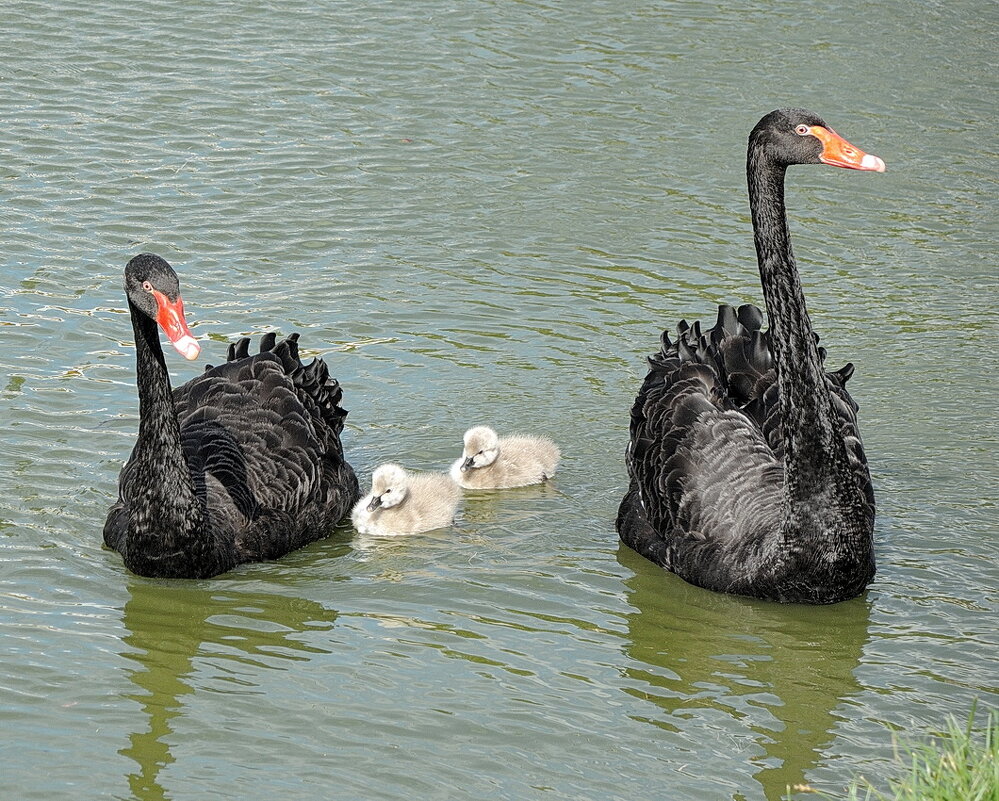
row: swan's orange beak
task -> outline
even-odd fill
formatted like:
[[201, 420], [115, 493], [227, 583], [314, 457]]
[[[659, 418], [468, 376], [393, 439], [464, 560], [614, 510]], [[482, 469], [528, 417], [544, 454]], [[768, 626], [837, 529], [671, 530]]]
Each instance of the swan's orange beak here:
[[837, 134], [831, 129], [820, 126], [810, 126], [809, 132], [821, 141], [823, 145], [823, 150], [820, 156], [822, 163], [833, 166], [866, 171], [884, 172], [886, 168], [883, 160], [876, 156], [865, 153], [848, 142]]
[[178, 352], [189, 360], [196, 359], [200, 352], [200, 346], [194, 338], [186, 322], [182, 299], [179, 295], [175, 301], [170, 301], [165, 294], [157, 290], [153, 290], [153, 295], [158, 305], [157, 322]]

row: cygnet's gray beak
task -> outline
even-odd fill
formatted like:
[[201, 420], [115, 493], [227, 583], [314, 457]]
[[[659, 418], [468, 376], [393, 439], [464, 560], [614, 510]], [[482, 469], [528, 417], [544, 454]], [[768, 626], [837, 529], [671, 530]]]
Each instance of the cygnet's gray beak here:
[[367, 511], [374, 511], [380, 507], [382, 502], [381, 500], [381, 496], [374, 496], [367, 506]]
[[466, 472], [469, 470], [474, 468], [474, 457], [470, 457], [465, 459], [460, 468], [460, 472]]

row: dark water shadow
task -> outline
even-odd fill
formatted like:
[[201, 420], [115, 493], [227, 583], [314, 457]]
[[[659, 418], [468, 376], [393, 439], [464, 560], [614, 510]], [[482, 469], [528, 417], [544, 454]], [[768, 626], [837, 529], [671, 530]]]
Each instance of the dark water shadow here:
[[122, 638], [130, 649], [122, 654], [136, 664], [129, 677], [137, 689], [129, 697], [140, 705], [147, 726], [129, 735], [129, 745], [118, 752], [136, 762], [137, 769], [126, 776], [132, 796], [141, 801], [164, 801], [170, 797], [160, 782], [160, 772], [175, 761], [169, 747], [175, 719], [183, 714], [185, 696], [195, 693], [196, 658], [227, 659], [256, 666], [284, 669], [286, 660], [306, 660], [326, 651], [307, 644], [312, 638], [295, 635], [331, 630], [338, 614], [318, 603], [277, 593], [259, 593], [219, 584], [210, 587], [198, 582], [133, 580], [129, 588], [130, 596], [124, 607], [123, 624], [128, 633]]
[[[781, 605], [709, 592], [687, 584], [621, 545], [617, 560], [635, 574], [624, 581], [630, 604], [637, 610], [628, 616], [629, 645], [626, 653], [643, 666], [628, 668], [627, 675], [640, 683], [627, 691], [659, 707], [645, 721], [668, 730], [689, 733], [698, 720], [701, 712], [726, 721], [726, 729], [749, 734], [752, 744], [745, 757], [767, 800], [783, 798], [787, 787], [806, 782], [806, 774], [816, 767], [822, 752], [836, 738], [837, 708], [865, 690], [854, 675], [869, 637], [870, 604], [865, 597], [830, 606]], [[730, 796], [737, 801], [758, 794], [735, 792]]]

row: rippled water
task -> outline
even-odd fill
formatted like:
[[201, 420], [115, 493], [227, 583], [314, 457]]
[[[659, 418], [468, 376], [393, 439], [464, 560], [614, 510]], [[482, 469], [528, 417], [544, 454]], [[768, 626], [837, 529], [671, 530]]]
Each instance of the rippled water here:
[[[418, 2], [69, 2], [7, 2], [0, 37], [0, 223], [3, 233], [0, 519], [2, 797], [27, 799], [369, 798], [775, 799], [790, 782], [840, 789], [857, 772], [877, 778], [891, 769], [887, 723], [918, 736], [997, 698], [995, 381], [997, 328], [994, 11], [972, 2], [883, 3], [861, 10], [819, 3]], [[877, 579], [864, 598], [827, 608], [785, 607], [708, 593], [680, 582], [618, 544], [612, 521], [623, 488], [628, 409], [660, 330], [682, 317], [711, 319], [716, 302], [759, 298], [743, 179], [744, 136], [762, 113], [788, 103], [817, 109], [845, 137], [889, 163], [884, 176], [801, 168], [790, 173], [791, 224], [814, 319], [835, 363], [858, 362], [854, 382], [879, 502]], [[468, 496], [457, 528], [395, 542], [361, 541], [347, 528], [276, 563], [248, 566], [209, 582], [166, 582], [135, 578], [100, 543], [103, 518], [137, 425], [133, 350], [120, 277], [125, 261], [141, 249], [161, 253], [179, 268], [189, 317], [211, 363], [239, 333], [301, 330], [306, 348], [324, 355], [347, 391], [347, 452], [365, 480], [377, 462], [396, 457], [415, 469], [442, 467], [457, 456], [461, 433], [471, 422], [552, 434], [564, 448], [564, 468], [551, 486]], [[202, 368], [170, 360], [176, 382]]]

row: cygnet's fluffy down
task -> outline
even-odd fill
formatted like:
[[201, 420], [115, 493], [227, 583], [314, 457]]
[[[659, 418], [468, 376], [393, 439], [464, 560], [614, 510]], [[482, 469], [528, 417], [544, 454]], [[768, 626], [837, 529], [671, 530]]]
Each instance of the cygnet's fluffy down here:
[[560, 450], [549, 438], [541, 436], [512, 436], [500, 438], [494, 430], [486, 426], [478, 426], [470, 429], [464, 434], [464, 448], [462, 457], [453, 463], [450, 472], [452, 479], [463, 487], [471, 489], [492, 489], [516, 487], [544, 482], [554, 474], [560, 459]]
[[410, 473], [397, 464], [389, 463], [379, 466], [373, 473], [371, 491], [354, 506], [351, 517], [354, 526], [361, 534], [388, 535], [402, 535], [423, 532], [452, 525], [461, 496], [461, 490], [446, 473]]

